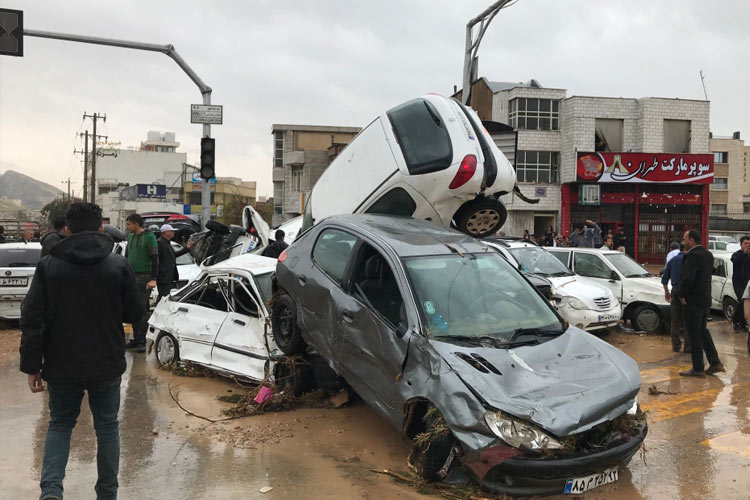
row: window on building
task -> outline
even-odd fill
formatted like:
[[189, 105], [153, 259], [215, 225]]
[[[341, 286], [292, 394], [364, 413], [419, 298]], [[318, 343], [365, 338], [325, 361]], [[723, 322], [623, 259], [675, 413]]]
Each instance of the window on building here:
[[688, 120], [671, 120], [665, 119], [663, 123], [663, 152], [668, 153], [690, 153], [691, 122]]
[[728, 163], [728, 152], [715, 152], [713, 153], [714, 157], [714, 162], [717, 163]]
[[302, 192], [302, 182], [303, 166], [294, 166], [291, 173], [292, 177], [292, 192]]
[[273, 198], [274, 208], [274, 213], [279, 214], [283, 214], [284, 183], [280, 182], [274, 182], [274, 194]]
[[601, 186], [597, 184], [584, 184], [579, 186], [579, 204], [584, 205], [599, 205], [601, 197]]
[[746, 213], [750, 213], [750, 203], [745, 202], [744, 204], [743, 202], [743, 212]]
[[274, 134], [274, 167], [283, 167], [283, 131], [275, 131]]
[[559, 152], [541, 151], [517, 151], [516, 168], [518, 182], [549, 183], [554, 183], [558, 182], [559, 156]]
[[531, 98], [515, 98], [510, 101], [509, 106], [510, 111], [509, 116], [511, 126], [517, 129], [530, 130], [559, 130], [559, 100]]
[[710, 213], [710, 215], [715, 216], [723, 216], [727, 215], [727, 205], [725, 204], [711, 204]]
[[727, 190], [728, 188], [728, 178], [726, 178], [714, 177], [712, 187], [715, 190]]
[[595, 121], [595, 151], [600, 152], [623, 152], [623, 119], [605, 119], [597, 118]]

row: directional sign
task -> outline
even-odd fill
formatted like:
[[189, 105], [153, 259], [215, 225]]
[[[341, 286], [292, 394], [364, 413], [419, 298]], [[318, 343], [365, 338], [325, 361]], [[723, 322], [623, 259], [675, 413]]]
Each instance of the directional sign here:
[[23, 11], [0, 8], [0, 55], [23, 56]]
[[215, 124], [220, 125], [223, 121], [223, 106], [219, 105], [213, 105], [191, 104], [191, 123], [204, 124]]

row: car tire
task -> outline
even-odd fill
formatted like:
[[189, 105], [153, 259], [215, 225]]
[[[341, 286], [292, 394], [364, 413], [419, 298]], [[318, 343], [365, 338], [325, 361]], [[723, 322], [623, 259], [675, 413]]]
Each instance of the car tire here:
[[272, 331], [275, 342], [279, 349], [285, 354], [289, 356], [305, 352], [306, 345], [304, 341], [300, 330], [297, 324], [297, 319], [296, 306], [292, 298], [286, 294], [282, 294], [274, 300], [272, 308]]
[[722, 304], [722, 310], [725, 317], [728, 321], [733, 321], [734, 314], [739, 306], [737, 302], [733, 299], [729, 297], [725, 297]]
[[274, 378], [277, 388], [285, 392], [290, 392], [294, 397], [298, 397], [307, 392], [309, 392], [315, 387], [313, 374], [310, 366], [304, 360], [298, 359], [290, 359], [276, 364]]
[[[418, 475], [423, 479], [429, 482], [436, 482], [443, 479], [440, 475], [440, 471], [445, 465], [450, 455], [455, 443], [455, 439], [450, 431], [436, 435], [420, 447], [422, 449], [415, 449], [412, 456], [416, 457], [412, 464], [415, 468]], [[435, 419], [427, 425], [427, 431], [430, 432], [434, 430], [433, 426], [436, 419]]]
[[634, 310], [631, 319], [633, 327], [638, 331], [643, 331], [649, 333], [659, 333], [661, 329], [662, 318], [657, 309], [652, 305], [646, 304], [638, 307]]
[[213, 231], [221, 235], [226, 235], [230, 233], [230, 228], [226, 225], [220, 222], [213, 220], [209, 220], [206, 224], [206, 229]]
[[160, 333], [156, 340], [154, 351], [157, 362], [160, 367], [167, 369], [175, 365], [179, 360], [179, 346], [174, 336], [167, 333]]
[[473, 237], [480, 238], [494, 234], [503, 226], [507, 219], [507, 210], [501, 202], [492, 198], [481, 198], [464, 205], [456, 214], [454, 218], [455, 223], [458, 230]]

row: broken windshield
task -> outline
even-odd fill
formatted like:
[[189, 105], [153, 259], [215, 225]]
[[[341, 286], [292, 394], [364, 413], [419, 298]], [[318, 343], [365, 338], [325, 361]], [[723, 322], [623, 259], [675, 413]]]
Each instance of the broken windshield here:
[[562, 333], [563, 329], [559, 319], [546, 302], [520, 274], [498, 255], [488, 254], [426, 256], [403, 259], [413, 285], [419, 307], [430, 337], [452, 339], [459, 337], [469, 340], [493, 337], [499, 341], [498, 346], [511, 341], [513, 334], [519, 331], [541, 331]]
[[573, 274], [564, 264], [547, 251], [537, 247], [525, 247], [513, 248], [509, 250], [512, 255], [518, 262], [522, 270], [530, 273], [548, 276], [565, 276]]

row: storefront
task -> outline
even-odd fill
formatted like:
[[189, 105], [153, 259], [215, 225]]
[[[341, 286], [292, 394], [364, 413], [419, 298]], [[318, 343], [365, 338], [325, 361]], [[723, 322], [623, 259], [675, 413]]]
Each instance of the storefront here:
[[683, 232], [692, 228], [701, 231], [705, 244], [707, 239], [709, 206], [709, 192], [714, 172], [713, 156], [708, 154], [635, 153], [595, 153], [577, 152], [577, 182], [561, 184], [561, 229], [568, 235], [586, 220], [593, 220], [599, 224], [605, 235], [610, 228], [615, 235], [622, 228], [627, 239], [626, 252], [643, 264], [663, 264], [671, 242], [681, 240]]

